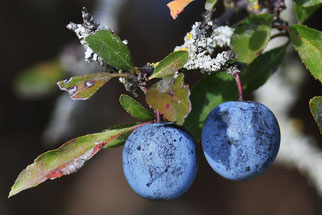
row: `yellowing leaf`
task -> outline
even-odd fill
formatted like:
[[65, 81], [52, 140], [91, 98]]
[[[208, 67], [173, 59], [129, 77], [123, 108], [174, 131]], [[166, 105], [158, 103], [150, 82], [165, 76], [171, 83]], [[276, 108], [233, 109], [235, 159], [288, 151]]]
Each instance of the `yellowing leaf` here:
[[87, 74], [79, 76], [72, 77], [72, 78], [60, 81], [57, 83], [60, 89], [68, 92], [72, 99], [77, 100], [85, 100], [89, 98], [99, 90], [105, 83], [111, 79], [111, 76], [107, 73], [90, 73], [92, 74]]
[[169, 6], [170, 12], [170, 13], [173, 19], [177, 19], [176, 18], [178, 15], [179, 14], [183, 11], [185, 7], [193, 1], [195, 0], [174, 0], [167, 4], [168, 8]]
[[187, 61], [188, 61], [189, 57], [188, 51], [184, 50], [180, 50], [182, 51], [176, 51], [170, 54], [160, 62], [156, 66], [154, 73], [149, 77], [150, 80], [154, 78], [162, 78], [167, 76], [173, 74], [183, 67]]
[[103, 72], [99, 72], [101, 73], [93, 73], [77, 76], [72, 77], [68, 79], [60, 81], [57, 83], [60, 89], [68, 92], [72, 99], [75, 100], [84, 100], [88, 99], [92, 96], [107, 82], [112, 78], [115, 77], [120, 77], [123, 75], [119, 73], [112, 73], [114, 74]]
[[188, 115], [191, 109], [191, 103], [189, 99], [190, 91], [188, 87], [184, 82], [184, 74], [180, 72], [175, 79], [170, 76], [165, 77], [158, 82], [152, 85], [148, 90], [146, 94], [146, 102], [152, 107], [156, 110], [160, 112], [166, 119], [172, 122], [176, 122], [177, 124], [182, 125], [186, 116]]

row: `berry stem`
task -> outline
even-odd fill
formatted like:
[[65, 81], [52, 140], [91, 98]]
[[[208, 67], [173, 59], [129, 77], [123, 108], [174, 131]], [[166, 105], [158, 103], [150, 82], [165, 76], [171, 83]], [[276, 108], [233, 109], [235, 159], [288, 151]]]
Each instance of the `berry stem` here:
[[280, 29], [278, 30], [283, 30], [287, 32], [288, 31], [288, 27], [284, 25], [274, 24], [273, 23], [273, 28]]
[[159, 123], [160, 123], [161, 119], [160, 118], [160, 112], [158, 111], [156, 111], [156, 122]]
[[243, 95], [242, 84], [240, 76], [240, 72], [237, 72], [233, 74], [234, 78], [235, 78], [238, 89], [239, 97], [239, 101], [243, 101]]

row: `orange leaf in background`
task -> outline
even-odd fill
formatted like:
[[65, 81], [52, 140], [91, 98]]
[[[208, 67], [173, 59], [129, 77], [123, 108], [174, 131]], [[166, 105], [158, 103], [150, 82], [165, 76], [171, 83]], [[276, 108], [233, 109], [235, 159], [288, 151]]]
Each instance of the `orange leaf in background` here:
[[177, 19], [176, 18], [183, 10], [187, 5], [193, 1], [195, 0], [174, 0], [167, 4], [168, 8], [169, 6], [170, 12], [170, 13], [173, 19]]

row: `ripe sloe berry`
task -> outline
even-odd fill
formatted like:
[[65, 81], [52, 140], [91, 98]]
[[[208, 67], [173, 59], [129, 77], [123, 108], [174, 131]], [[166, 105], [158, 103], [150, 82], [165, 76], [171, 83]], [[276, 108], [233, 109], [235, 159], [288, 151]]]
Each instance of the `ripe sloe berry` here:
[[238, 102], [226, 102], [221, 104], [212, 110], [208, 116], [203, 127], [201, 140], [204, 153], [207, 160], [210, 165], [217, 173], [226, 178], [232, 180], [243, 180], [255, 177], [261, 174], [272, 164], [276, 157], [280, 146], [280, 131], [278, 123], [273, 113], [265, 106], [257, 102]]
[[122, 155], [123, 161], [123, 170], [129, 184], [133, 190], [143, 197], [152, 200], [165, 200], [176, 199], [188, 190], [195, 178], [198, 167], [195, 143], [191, 136], [182, 128], [176, 125], [167, 123], [155, 123], [145, 125], [137, 129], [130, 135], [125, 144]]

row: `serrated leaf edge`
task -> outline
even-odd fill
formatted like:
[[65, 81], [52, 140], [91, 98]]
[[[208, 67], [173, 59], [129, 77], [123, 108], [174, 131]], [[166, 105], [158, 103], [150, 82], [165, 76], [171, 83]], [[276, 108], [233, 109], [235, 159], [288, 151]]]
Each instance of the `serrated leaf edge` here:
[[316, 123], [320, 131], [320, 134], [322, 134], [322, 127], [319, 126], [319, 122], [318, 124], [316, 117], [315, 119], [315, 116], [312, 111], [312, 102], [314, 99], [322, 97], [322, 96], [314, 96], [314, 97], [310, 99], [309, 104], [309, 108], [314, 120]]

